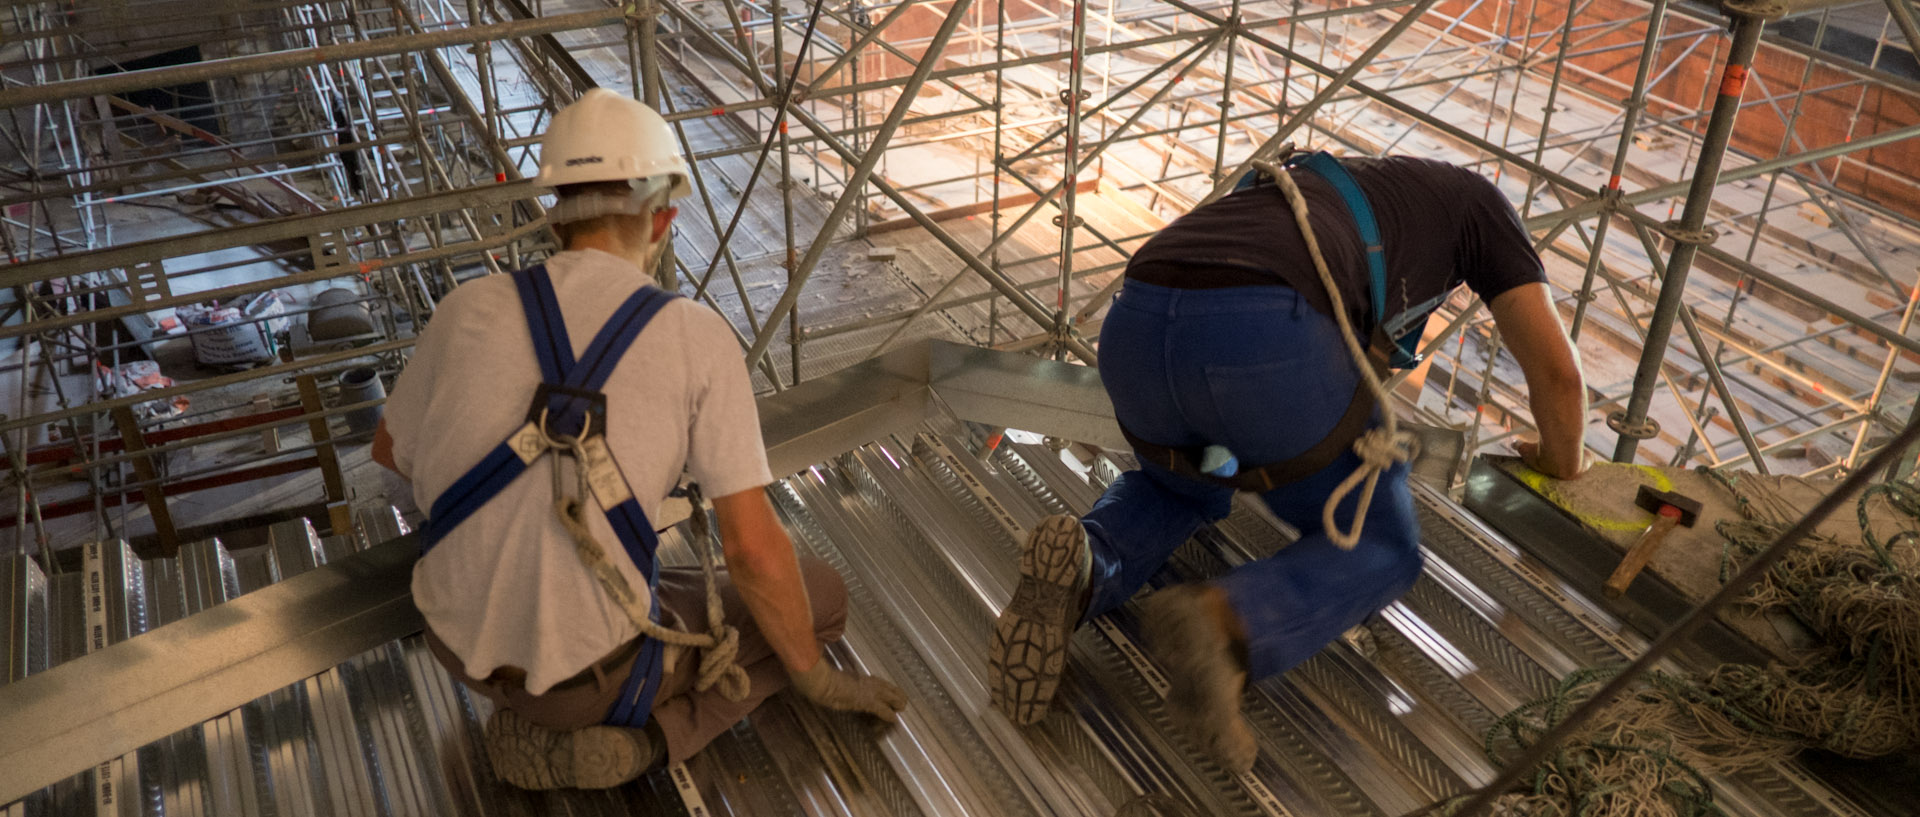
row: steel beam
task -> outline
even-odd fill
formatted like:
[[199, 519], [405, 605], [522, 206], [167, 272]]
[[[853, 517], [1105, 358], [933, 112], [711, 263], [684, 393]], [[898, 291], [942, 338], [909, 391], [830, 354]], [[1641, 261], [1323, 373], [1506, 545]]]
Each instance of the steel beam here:
[[512, 181], [332, 210], [320, 213], [139, 242], [25, 262], [0, 269], [0, 288], [11, 288], [84, 273], [130, 266], [142, 262], [304, 237], [313, 234], [461, 209], [483, 207], [534, 198], [540, 192], [526, 181]]
[[409, 538], [391, 541], [219, 605], [201, 613], [0, 688], [8, 728], [0, 729], [0, 802], [10, 802], [79, 772], [105, 758], [118, 756], [233, 709], [296, 680], [316, 674], [374, 646], [421, 630], [422, 620], [410, 597], [410, 575], [419, 547]]
[[442, 29], [424, 33], [346, 42], [318, 47], [206, 61], [184, 65], [124, 72], [0, 90], [0, 108], [13, 108], [102, 95], [114, 95], [157, 87], [185, 84], [242, 75], [310, 67], [328, 63], [378, 58], [438, 48], [529, 37], [620, 22], [626, 17], [623, 9], [604, 9], [475, 26]]

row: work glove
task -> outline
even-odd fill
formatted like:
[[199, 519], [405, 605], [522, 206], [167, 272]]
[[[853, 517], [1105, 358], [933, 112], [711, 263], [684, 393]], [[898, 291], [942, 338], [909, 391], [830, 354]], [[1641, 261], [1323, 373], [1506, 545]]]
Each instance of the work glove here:
[[897, 722], [897, 713], [906, 707], [907, 699], [903, 690], [885, 679], [845, 671], [832, 667], [824, 657], [809, 670], [789, 675], [795, 690], [809, 700], [828, 709], [867, 713], [890, 722]]

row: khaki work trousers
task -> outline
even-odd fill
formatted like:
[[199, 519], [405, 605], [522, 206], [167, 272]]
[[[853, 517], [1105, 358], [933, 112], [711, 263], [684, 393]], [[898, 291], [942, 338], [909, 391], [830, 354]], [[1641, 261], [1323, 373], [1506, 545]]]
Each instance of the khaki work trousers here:
[[[673, 672], [664, 677], [650, 716], [666, 739], [668, 762], [682, 762], [747, 716], [767, 698], [789, 684], [787, 673], [756, 625], [726, 571], [721, 570], [718, 578], [725, 620], [740, 630], [738, 662], [751, 679], [748, 697], [738, 702], [726, 700], [715, 688], [699, 693], [692, 689], [698, 678], [700, 652], [691, 650], [680, 655]], [[429, 628], [425, 637], [432, 654], [453, 677], [501, 707], [511, 708], [534, 723], [556, 730], [571, 730], [602, 723], [629, 675], [639, 644], [633, 641], [598, 664], [538, 695], [530, 695], [518, 680], [475, 679], [465, 673], [460, 662]], [[800, 556], [800, 570], [808, 591], [816, 639], [823, 646], [839, 639], [845, 627], [847, 598], [843, 581], [829, 564], [813, 556]], [[704, 578], [700, 568], [661, 568], [657, 592], [664, 622], [673, 628], [703, 633], [708, 627]]]

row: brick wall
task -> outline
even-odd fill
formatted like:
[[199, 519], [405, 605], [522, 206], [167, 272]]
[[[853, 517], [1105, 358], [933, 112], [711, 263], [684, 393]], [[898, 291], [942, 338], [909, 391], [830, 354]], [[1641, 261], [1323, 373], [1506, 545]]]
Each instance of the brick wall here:
[[[1766, 160], [1920, 124], [1920, 95], [1890, 86], [1856, 82], [1847, 73], [1817, 62], [1809, 74], [1807, 58], [1781, 45], [1762, 42], [1744, 98], [1748, 103], [1770, 96], [1781, 97], [1778, 111], [1766, 105], [1743, 108], [1731, 142], [1735, 149]], [[1650, 90], [1650, 114], [1663, 117], [1700, 112], [1682, 124], [1702, 133], [1730, 40], [1723, 28], [1719, 37], [1688, 52], [1692, 37], [1665, 42], [1655, 72], [1680, 64]], [[1920, 146], [1908, 139], [1818, 164], [1840, 187], [1920, 219]], [[1568, 81], [1602, 98], [1623, 100], [1631, 88], [1645, 32], [1643, 23], [1613, 31], [1575, 35], [1576, 40], [1591, 37], [1574, 50], [1618, 49], [1569, 59]], [[1466, 14], [1462, 24], [1482, 34], [1523, 35], [1530, 21], [1536, 32], [1554, 31], [1565, 18], [1568, 0], [1521, 0], [1511, 3], [1472, 3], [1467, 0], [1442, 0], [1428, 16], [1438, 25]], [[1629, 19], [1646, 14], [1648, 5], [1630, 0], [1593, 0], [1575, 23]], [[1782, 149], [1785, 119], [1804, 75], [1809, 92], [1794, 129], [1800, 139]], [[1671, 35], [1714, 23], [1671, 14], [1665, 30]], [[1551, 73], [1552, 61], [1541, 61], [1536, 70]]]

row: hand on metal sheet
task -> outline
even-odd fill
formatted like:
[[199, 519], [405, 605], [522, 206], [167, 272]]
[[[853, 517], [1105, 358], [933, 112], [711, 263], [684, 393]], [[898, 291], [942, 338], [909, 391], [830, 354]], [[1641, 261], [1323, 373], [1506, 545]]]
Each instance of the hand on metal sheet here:
[[790, 675], [795, 690], [818, 705], [835, 710], [867, 713], [890, 722], [897, 722], [897, 714], [907, 706], [907, 699], [903, 690], [885, 679], [836, 669], [823, 656], [810, 670]]
[[1586, 453], [1581, 451], [1576, 462], [1569, 464], [1561, 462], [1544, 454], [1539, 443], [1532, 441], [1522, 441], [1514, 444], [1514, 449], [1528, 467], [1554, 478], [1564, 480], [1577, 479], [1585, 473], [1588, 464]]

